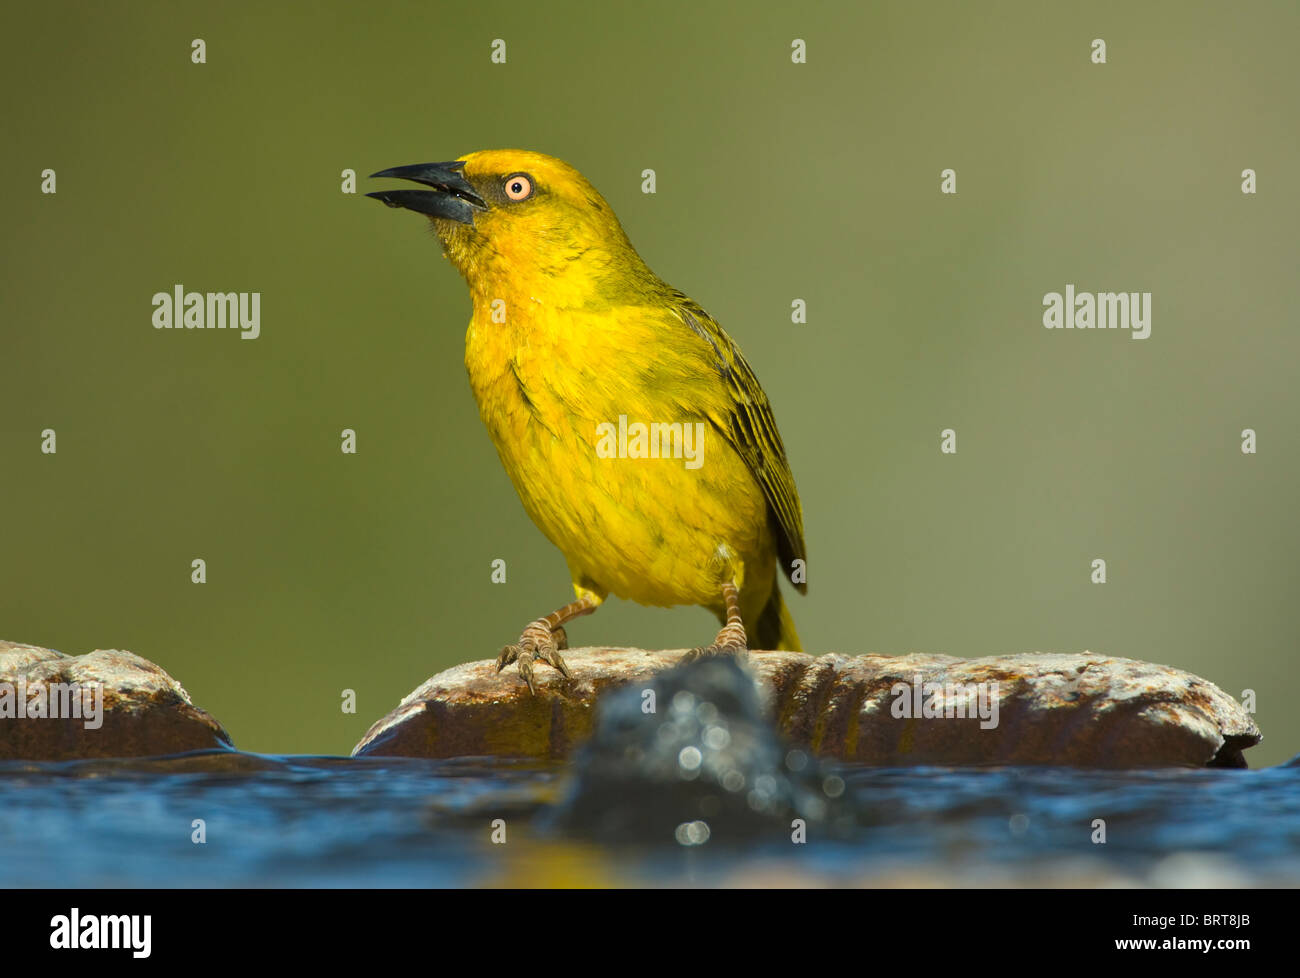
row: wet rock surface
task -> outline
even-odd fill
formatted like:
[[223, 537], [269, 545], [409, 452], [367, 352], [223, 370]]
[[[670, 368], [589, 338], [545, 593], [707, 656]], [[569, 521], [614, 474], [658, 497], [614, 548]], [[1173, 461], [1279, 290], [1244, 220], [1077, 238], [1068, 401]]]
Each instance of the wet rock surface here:
[[[1262, 739], [1252, 717], [1234, 699], [1207, 680], [1173, 667], [1089, 653], [1029, 653], [966, 659], [934, 654], [889, 656], [753, 652], [747, 661], [779, 731], [793, 744], [816, 756], [881, 766], [940, 765], [1066, 765], [1110, 768], [1247, 766], [1242, 752]], [[498, 674], [493, 660], [466, 663], [435, 675], [406, 697], [396, 709], [373, 725], [354, 750], [354, 755], [431, 757], [478, 755], [565, 758], [593, 733], [595, 702], [604, 692], [626, 684], [643, 688], [681, 659], [682, 651], [596, 648], [566, 651], [572, 679], [544, 668], [538, 670], [538, 694], [532, 696], [511, 667]]]
[[545, 825], [598, 840], [689, 846], [735, 842], [756, 837], [818, 829], [837, 815], [845, 784], [838, 775], [802, 750], [790, 748], [770, 725], [753, 678], [727, 656], [680, 665], [656, 676], [649, 684], [618, 689], [601, 699], [593, 737], [577, 751], [568, 791]]
[[158, 665], [132, 653], [118, 650], [98, 650], [77, 657], [41, 647], [0, 641], [0, 760], [56, 760], [150, 756], [232, 746], [230, 736], [214, 718], [194, 705], [185, 689]]

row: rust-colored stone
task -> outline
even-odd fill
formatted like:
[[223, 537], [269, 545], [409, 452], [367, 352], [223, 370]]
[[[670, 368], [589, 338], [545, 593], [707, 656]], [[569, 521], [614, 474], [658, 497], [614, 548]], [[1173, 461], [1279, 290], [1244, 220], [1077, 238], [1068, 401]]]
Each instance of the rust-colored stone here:
[[[1087, 653], [1067, 654], [1032, 653], [967, 659], [931, 654], [892, 656], [754, 652], [749, 661], [780, 730], [795, 745], [811, 748], [817, 755], [876, 765], [1067, 765], [1120, 768], [1172, 766], [1246, 766], [1241, 752], [1261, 740], [1259, 730], [1246, 710], [1212, 683], [1172, 667]], [[408, 695], [395, 710], [372, 726], [353, 754], [443, 757], [470, 755], [564, 757], [592, 732], [596, 697], [611, 686], [640, 682], [681, 659], [682, 651], [593, 648], [566, 651], [572, 679], [545, 668], [538, 669], [538, 696], [532, 696], [511, 667], [499, 675], [492, 660], [467, 663], [439, 673]], [[983, 727], [980, 718], [895, 716], [895, 703], [919, 676], [922, 683], [985, 684], [986, 705], [997, 704], [997, 726]]]
[[[39, 647], [0, 641], [0, 759], [54, 760], [165, 755], [195, 750], [232, 747], [230, 736], [212, 716], [194, 706], [183, 687], [157, 665], [128, 651], [98, 650], [78, 657]], [[85, 718], [18, 717], [15, 708], [21, 692], [28, 697], [44, 697], [55, 683], [89, 690], [102, 683], [102, 721], [98, 727], [88, 726]]]

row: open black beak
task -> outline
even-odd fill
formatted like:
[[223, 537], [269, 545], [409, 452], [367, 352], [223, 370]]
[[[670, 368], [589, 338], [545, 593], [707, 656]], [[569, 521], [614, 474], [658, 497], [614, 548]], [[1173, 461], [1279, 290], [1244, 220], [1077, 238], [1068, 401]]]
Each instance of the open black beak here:
[[488, 209], [487, 205], [460, 173], [464, 166], [463, 160], [394, 167], [371, 174], [371, 178], [397, 178], [409, 180], [433, 188], [429, 190], [400, 189], [372, 192], [365, 195], [379, 200], [391, 207], [400, 207], [431, 216], [449, 219], [472, 225], [474, 212]]

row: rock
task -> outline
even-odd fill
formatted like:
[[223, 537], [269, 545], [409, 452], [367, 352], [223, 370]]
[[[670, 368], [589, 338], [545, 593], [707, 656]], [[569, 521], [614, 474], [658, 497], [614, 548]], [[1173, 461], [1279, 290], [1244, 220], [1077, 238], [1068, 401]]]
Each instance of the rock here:
[[[1065, 654], [1032, 653], [968, 659], [932, 654], [892, 656], [754, 652], [748, 661], [779, 730], [793, 743], [819, 756], [875, 765], [1067, 765], [1118, 768], [1174, 766], [1246, 767], [1242, 752], [1262, 738], [1251, 716], [1234, 700], [1210, 682], [1171, 667], [1089, 653]], [[439, 757], [470, 755], [566, 757], [593, 732], [594, 703], [602, 692], [628, 683], [647, 689], [654, 675], [679, 661], [682, 651], [595, 648], [567, 650], [572, 680], [542, 665], [538, 670], [538, 695], [532, 697], [512, 666], [498, 675], [493, 659], [463, 664], [435, 675], [406, 697], [394, 711], [373, 725], [352, 754]], [[953, 714], [984, 708], [988, 718], [923, 715], [931, 702]], [[958, 684], [934, 697], [930, 683]], [[919, 700], [913, 686], [923, 684]]]
[[700, 660], [659, 673], [644, 690], [639, 684], [612, 691], [601, 699], [594, 735], [577, 751], [566, 795], [546, 819], [546, 827], [588, 839], [645, 844], [714, 845], [790, 833], [794, 817], [821, 828], [831, 818], [851, 821], [851, 816], [837, 810], [845, 787], [842, 779], [802, 751], [788, 749], [769, 722], [753, 679], [730, 656]]
[[80, 656], [70, 656], [54, 650], [0, 641], [0, 760], [54, 760], [165, 755], [195, 750], [232, 747], [230, 736], [213, 717], [193, 705], [187, 692], [159, 666], [127, 651], [99, 650]]

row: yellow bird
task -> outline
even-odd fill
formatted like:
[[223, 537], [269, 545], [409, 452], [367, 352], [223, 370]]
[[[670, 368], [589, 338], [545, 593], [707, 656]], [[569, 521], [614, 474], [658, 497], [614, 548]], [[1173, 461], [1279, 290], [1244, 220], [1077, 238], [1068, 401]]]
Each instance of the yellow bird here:
[[454, 161], [394, 167], [371, 176], [409, 180], [429, 188], [377, 191], [367, 196], [428, 216], [449, 259], [467, 280], [474, 307], [466, 337], [465, 362], [480, 414], [528, 515], [566, 558], [577, 599], [526, 626], [518, 642], [501, 650], [498, 671], [512, 662], [535, 693], [533, 662], [541, 660], [570, 676], [560, 650], [567, 647], [566, 622], [594, 611], [609, 594], [656, 606], [703, 605], [723, 624], [714, 641], [691, 655], [746, 654], [748, 622], [760, 648], [801, 649], [777, 582], [781, 574], [806, 591], [806, 560], [800, 500], [768, 399], [734, 341], [698, 304], [657, 277], [636, 252], [608, 203], [578, 171], [563, 161], [530, 151], [501, 150], [472, 153]]

